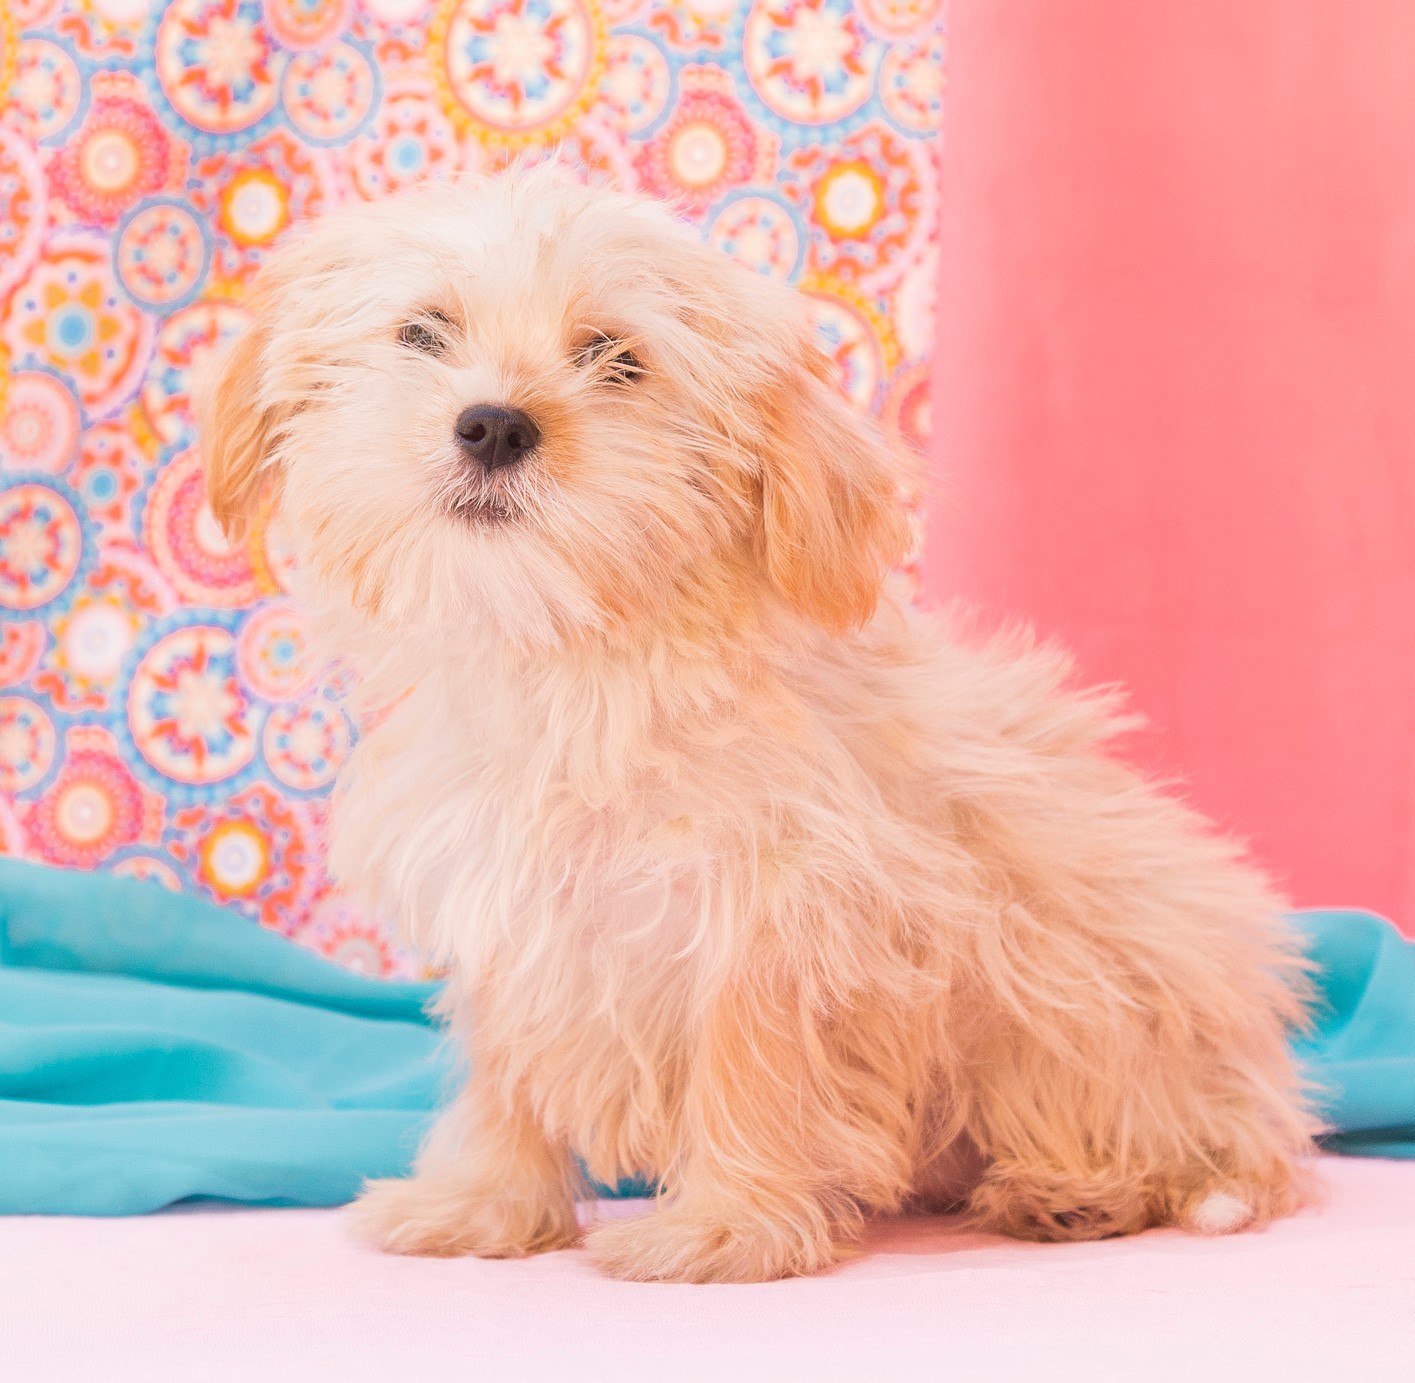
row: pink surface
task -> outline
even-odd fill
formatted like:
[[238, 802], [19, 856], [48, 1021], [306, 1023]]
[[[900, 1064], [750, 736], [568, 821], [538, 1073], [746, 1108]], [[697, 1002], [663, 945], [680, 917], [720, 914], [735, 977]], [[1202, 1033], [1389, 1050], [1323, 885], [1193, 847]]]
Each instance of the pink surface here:
[[1023, 616], [1076, 649], [1088, 678], [1125, 681], [1155, 730], [1136, 750], [1152, 765], [1187, 777], [1199, 805], [1254, 843], [1302, 904], [1356, 903], [1415, 925], [1415, 178], [1414, 8], [1405, 0], [1346, 5], [1327, 0], [1007, 0], [984, 0], [952, 8], [935, 432], [943, 490], [932, 511], [927, 578], [931, 594], [961, 593], [1000, 613]]
[[4, 1304], [5, 1376], [30, 1383], [264, 1380], [613, 1379], [620, 1383], [708, 1380], [1047, 1380], [1342, 1379], [1415, 1378], [1415, 1163], [1325, 1161], [1326, 1206], [1258, 1233], [1208, 1241], [1169, 1231], [1089, 1245], [1029, 1245], [965, 1233], [941, 1218], [877, 1226], [866, 1255], [823, 1278], [746, 1287], [625, 1285], [600, 1278], [577, 1250], [516, 1262], [384, 1258], [349, 1241], [340, 1212], [204, 1210], [125, 1220], [0, 1219], [0, 1299]]

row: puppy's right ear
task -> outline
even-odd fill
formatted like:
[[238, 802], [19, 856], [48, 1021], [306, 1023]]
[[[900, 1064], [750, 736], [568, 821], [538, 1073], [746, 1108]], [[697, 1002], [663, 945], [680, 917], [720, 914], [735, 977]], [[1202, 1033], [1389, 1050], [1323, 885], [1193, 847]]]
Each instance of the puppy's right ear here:
[[198, 388], [196, 403], [201, 450], [205, 463], [209, 504], [214, 517], [230, 541], [240, 541], [256, 514], [266, 480], [275, 473], [272, 453], [278, 424], [275, 408], [269, 404], [266, 374], [270, 334], [259, 306], [255, 320], [220, 352]]

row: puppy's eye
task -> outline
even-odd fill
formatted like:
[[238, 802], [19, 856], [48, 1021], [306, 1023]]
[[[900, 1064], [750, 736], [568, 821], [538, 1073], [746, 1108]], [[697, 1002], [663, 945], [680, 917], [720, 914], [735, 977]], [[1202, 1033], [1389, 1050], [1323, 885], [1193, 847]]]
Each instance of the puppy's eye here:
[[453, 325], [445, 313], [431, 312], [417, 319], [403, 324], [399, 331], [399, 339], [402, 344], [423, 354], [438, 356], [446, 354]]
[[623, 385], [632, 382], [644, 373], [644, 367], [636, 355], [619, 340], [600, 332], [578, 351], [577, 362], [582, 368], [597, 367], [607, 383]]

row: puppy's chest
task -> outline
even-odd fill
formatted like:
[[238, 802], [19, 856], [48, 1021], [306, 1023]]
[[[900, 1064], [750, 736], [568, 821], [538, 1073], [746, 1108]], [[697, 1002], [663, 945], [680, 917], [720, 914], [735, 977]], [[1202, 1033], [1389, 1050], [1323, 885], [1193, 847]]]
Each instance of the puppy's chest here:
[[571, 990], [559, 996], [567, 1010], [579, 1011], [583, 999], [605, 1009], [613, 1000], [621, 1011], [649, 981], [669, 988], [689, 983], [698, 966], [691, 959], [700, 945], [710, 885], [700, 869], [655, 849], [651, 838], [621, 850], [587, 827], [574, 842], [558, 845], [526, 871], [520, 887], [505, 895], [493, 944], [483, 953], [486, 967], [497, 972], [514, 971], [529, 988]]
[[678, 1103], [703, 971], [693, 925], [699, 906], [698, 889], [689, 877], [655, 879], [645, 872], [599, 877], [593, 890], [567, 882], [513, 923], [506, 938], [488, 954], [477, 983], [479, 1041], [492, 1044], [527, 1095], [545, 1132], [578, 1151], [596, 1178], [610, 1183], [622, 1176], [660, 1172]]
[[577, 1148], [605, 1178], [655, 1166], [694, 1012], [710, 941], [705, 923], [713, 886], [694, 838], [697, 830], [678, 804], [643, 796], [628, 809], [579, 806], [563, 798], [508, 825], [522, 852], [515, 860], [482, 851], [472, 872], [491, 910], [479, 914], [481, 942], [460, 958], [477, 997], [477, 1035], [514, 1065], [546, 1128]]
[[692, 902], [713, 850], [704, 831], [702, 803], [626, 777], [622, 782], [585, 788], [549, 769], [539, 771], [530, 763], [524, 773], [500, 771], [461, 785], [443, 811], [459, 820], [457, 859], [448, 861], [463, 883], [483, 896], [485, 916], [495, 916], [502, 936], [534, 942], [544, 927], [579, 945], [609, 932], [636, 931], [674, 922]]

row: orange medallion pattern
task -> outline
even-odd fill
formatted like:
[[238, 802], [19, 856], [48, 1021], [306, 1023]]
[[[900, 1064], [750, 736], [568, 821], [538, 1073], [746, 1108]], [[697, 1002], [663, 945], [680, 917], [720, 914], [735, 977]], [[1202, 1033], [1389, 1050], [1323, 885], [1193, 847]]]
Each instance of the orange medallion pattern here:
[[332, 885], [323, 868], [327, 792], [356, 735], [309, 653], [309, 640], [285, 589], [289, 560], [257, 534], [233, 548], [208, 511], [189, 401], [193, 368], [248, 318], [243, 301], [256, 268], [289, 228], [340, 203], [554, 149], [586, 176], [670, 200], [714, 244], [759, 272], [801, 285], [848, 397], [921, 446], [928, 432], [936, 206], [936, 139], [945, 88], [942, 0], [51, 0], [0, 6], [0, 417], [0, 852], [145, 878], [215, 899], [369, 974], [407, 973], [413, 966], [384, 919], [365, 915]]

